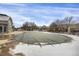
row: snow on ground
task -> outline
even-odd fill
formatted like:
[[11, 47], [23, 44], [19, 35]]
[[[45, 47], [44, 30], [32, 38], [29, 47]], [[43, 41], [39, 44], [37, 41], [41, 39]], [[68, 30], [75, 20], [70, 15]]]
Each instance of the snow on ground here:
[[[10, 53], [13, 55], [17, 53], [21, 53], [25, 55], [32, 56], [38, 56], [36, 55], [41, 56], [79, 56], [79, 37], [74, 35], [62, 34], [59, 35], [64, 35], [72, 38], [73, 39], [72, 42], [59, 44], [51, 45], [47, 45], [42, 47], [35, 45], [31, 45], [23, 44], [21, 43], [16, 46], [15, 49], [11, 49], [10, 47]], [[45, 31], [45, 33], [46, 33], [46, 32]]]

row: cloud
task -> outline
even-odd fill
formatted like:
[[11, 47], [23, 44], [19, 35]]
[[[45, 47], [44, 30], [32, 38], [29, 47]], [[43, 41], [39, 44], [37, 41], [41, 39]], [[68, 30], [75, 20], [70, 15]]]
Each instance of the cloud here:
[[1, 3], [0, 5], [7, 6], [13, 6], [20, 7], [24, 7], [26, 5], [24, 4], [20, 3], [22, 4], [18, 3]]
[[[8, 11], [6, 8], [6, 10], [0, 9], [1, 12], [0, 13], [9, 15], [9, 17], [10, 15], [12, 19], [15, 26], [17, 27], [22, 26], [22, 25], [25, 21], [29, 21], [30, 23], [31, 19], [27, 17], [23, 17], [25, 16], [19, 14], [15, 12]], [[18, 25], [17, 26], [17, 24], [18, 24]]]
[[[38, 25], [45, 25], [43, 24], [48, 25], [52, 22], [57, 19], [61, 19], [60, 20], [67, 16], [71, 16], [78, 17], [74, 19], [78, 19], [79, 15], [79, 8], [74, 8], [70, 7], [66, 8], [68, 7], [64, 8], [66, 7], [57, 7], [53, 6], [55, 7], [48, 5], [50, 6], [45, 6], [44, 4], [42, 5], [41, 5], [37, 4], [39, 5], [33, 4], [0, 4], [0, 13], [3, 13], [8, 15], [12, 17], [14, 24], [16, 27], [22, 26], [23, 23], [27, 21], [30, 22], [34, 22]], [[73, 6], [72, 3], [71, 5]]]

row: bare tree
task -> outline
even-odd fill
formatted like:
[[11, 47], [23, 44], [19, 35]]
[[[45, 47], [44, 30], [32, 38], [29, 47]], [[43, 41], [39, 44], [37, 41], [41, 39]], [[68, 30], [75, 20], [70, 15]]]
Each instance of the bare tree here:
[[57, 30], [57, 24], [54, 22], [52, 22], [49, 27], [49, 31], [51, 31], [56, 32]]
[[46, 25], [42, 25], [44, 26], [41, 26], [39, 30], [42, 31], [47, 31], [48, 29]]
[[58, 19], [51, 23], [49, 27], [50, 31], [54, 31], [57, 32], [55, 31], [59, 32], [63, 32], [68, 31], [66, 32], [71, 33], [71, 25], [73, 17], [72, 16], [70, 17], [65, 17], [64, 20], [60, 20]]
[[30, 31], [37, 29], [37, 25], [35, 23], [31, 22], [25, 22], [22, 27], [22, 29]]
[[64, 20], [65, 24], [67, 27], [67, 32], [70, 33], [71, 33], [71, 24], [73, 17], [72, 16], [70, 17], [66, 17]]

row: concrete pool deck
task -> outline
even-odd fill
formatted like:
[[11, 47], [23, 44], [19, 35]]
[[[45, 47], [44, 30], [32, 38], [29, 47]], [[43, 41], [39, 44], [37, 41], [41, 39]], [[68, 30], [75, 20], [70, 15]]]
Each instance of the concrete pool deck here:
[[[73, 39], [72, 42], [59, 44], [51, 45], [47, 45], [42, 47], [42, 48], [39, 46], [33, 45], [29, 45], [21, 43], [17, 45], [16, 45], [15, 49], [10, 48], [10, 51], [9, 52], [13, 55], [15, 55], [17, 53], [21, 53], [27, 56], [79, 56], [79, 37], [78, 36], [65, 34], [55, 33], [57, 34], [64, 35], [72, 38]], [[47, 33], [49, 32], [44, 32]]]
[[[58, 33], [54, 33], [57, 34], [67, 36], [72, 38], [73, 39], [72, 42], [65, 43], [52, 45], [46, 45], [42, 47], [41, 47], [37, 45], [30, 45], [22, 43], [20, 43], [17, 45], [16, 45], [14, 49], [10, 48], [9, 47], [9, 52], [11, 55], [15, 55], [19, 53], [21, 53], [26, 56], [79, 56], [79, 36], [73, 35], [64, 34]], [[9, 33], [9, 35], [13, 34], [17, 35], [28, 31], [17, 31], [15, 32]], [[0, 44], [4, 44], [10, 42], [8, 39], [6, 40], [0, 40]], [[42, 32], [44, 33], [48, 33], [51, 34], [49, 32]]]

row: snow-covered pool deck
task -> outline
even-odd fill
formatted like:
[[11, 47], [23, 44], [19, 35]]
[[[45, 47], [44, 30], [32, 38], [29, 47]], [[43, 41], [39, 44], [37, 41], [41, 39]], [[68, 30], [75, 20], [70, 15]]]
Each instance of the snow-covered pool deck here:
[[[11, 47], [9, 53], [11, 53], [13, 55], [17, 53], [21, 53], [27, 56], [79, 56], [79, 37], [74, 35], [62, 34], [59, 35], [64, 35], [72, 38], [73, 39], [72, 42], [68, 43], [57, 44], [53, 45], [48, 45], [44, 46], [41, 48], [40, 46], [34, 45], [29, 45], [29, 46], [26, 44], [19, 43], [15, 48], [16, 49], [11, 49]], [[46, 33], [46, 32], [45, 31], [45, 33]], [[57, 34], [58, 34], [58, 33], [57, 32]]]

